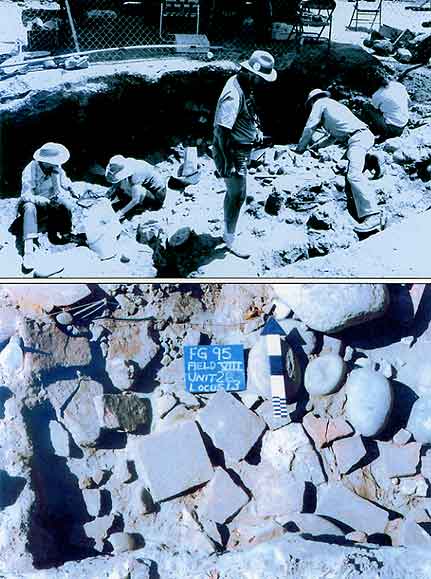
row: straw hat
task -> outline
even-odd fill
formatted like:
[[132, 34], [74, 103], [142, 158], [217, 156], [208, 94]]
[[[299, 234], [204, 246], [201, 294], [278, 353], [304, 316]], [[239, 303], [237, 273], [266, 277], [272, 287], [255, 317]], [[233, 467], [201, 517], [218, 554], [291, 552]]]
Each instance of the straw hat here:
[[70, 153], [66, 147], [58, 143], [49, 142], [44, 145], [35, 152], [33, 156], [34, 160], [56, 166], [60, 166], [66, 162], [70, 157]]
[[317, 97], [330, 97], [330, 92], [319, 89], [313, 89], [309, 94], [305, 104], [307, 105], [313, 100]]
[[111, 183], [117, 183], [126, 178], [132, 175], [134, 171], [133, 164], [130, 159], [126, 158], [121, 155], [114, 155], [110, 160], [106, 168], [105, 175], [106, 179]]
[[274, 67], [275, 62], [273, 57], [268, 51], [256, 50], [252, 54], [248, 60], [240, 63], [241, 67], [242, 67], [268, 81], [271, 82], [275, 81], [277, 77], [277, 72]]

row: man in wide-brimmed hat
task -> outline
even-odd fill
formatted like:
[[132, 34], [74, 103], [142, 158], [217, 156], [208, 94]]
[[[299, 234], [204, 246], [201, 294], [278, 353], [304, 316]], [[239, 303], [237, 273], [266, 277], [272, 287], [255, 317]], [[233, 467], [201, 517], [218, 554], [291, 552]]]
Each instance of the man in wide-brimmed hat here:
[[350, 185], [359, 223], [354, 228], [356, 232], [366, 233], [378, 230], [381, 226], [381, 218], [376, 199], [367, 179], [363, 173], [365, 166], [367, 154], [374, 145], [375, 137], [366, 124], [359, 119], [344, 105], [331, 98], [329, 92], [319, 89], [315, 89], [310, 92], [305, 105], [310, 111], [309, 117], [298, 145], [296, 151], [301, 154], [312, 144], [313, 136], [318, 129], [323, 128], [334, 140], [347, 146], [348, 169], [346, 178]]
[[253, 91], [259, 84], [276, 81], [277, 76], [272, 55], [266, 51], [256, 50], [247, 61], [241, 62], [241, 69], [237, 74], [228, 79], [219, 98], [216, 110], [214, 124], [213, 157], [219, 175], [225, 179], [227, 191], [224, 201], [224, 233], [223, 238], [227, 247], [237, 249], [236, 245], [235, 232], [240, 211], [246, 197], [247, 171], [253, 145], [261, 141], [263, 137], [256, 111]]
[[120, 155], [115, 155], [110, 160], [106, 168], [105, 176], [107, 180], [111, 185], [108, 195], [113, 203], [113, 207], [117, 212], [118, 218], [128, 217], [132, 217], [132, 211], [158, 210], [162, 207], [166, 196], [166, 181], [157, 169], [149, 163], [143, 160], [127, 157]]
[[39, 230], [42, 225], [46, 226], [50, 241], [54, 243], [65, 243], [71, 240], [72, 214], [72, 198], [75, 194], [71, 180], [67, 176], [62, 166], [68, 161], [70, 154], [66, 147], [58, 143], [48, 142], [38, 149], [33, 156], [33, 160], [23, 169], [21, 196], [18, 203], [18, 215], [11, 229], [19, 238], [23, 235], [24, 247], [23, 268], [29, 270], [33, 269], [32, 261], [34, 248], [34, 241], [38, 238]]

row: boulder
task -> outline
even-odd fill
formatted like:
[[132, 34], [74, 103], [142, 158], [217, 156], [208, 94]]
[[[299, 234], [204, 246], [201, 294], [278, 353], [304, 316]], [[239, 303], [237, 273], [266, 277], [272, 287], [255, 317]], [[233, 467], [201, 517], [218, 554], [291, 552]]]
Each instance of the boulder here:
[[323, 516], [347, 525], [357, 531], [362, 531], [369, 535], [377, 533], [384, 533], [389, 517], [387, 512], [369, 501], [362, 498], [346, 488], [342, 483], [330, 483], [325, 487], [321, 487], [318, 492], [318, 501], [316, 510], [316, 514]]
[[82, 446], [94, 446], [100, 435], [101, 430], [95, 404], [96, 397], [103, 395], [103, 386], [99, 383], [95, 381], [87, 379], [79, 381], [78, 389], [64, 410], [63, 421], [65, 426], [72, 436], [77, 445]]
[[393, 394], [391, 384], [383, 375], [368, 368], [361, 368], [352, 371], [348, 378], [346, 385], [346, 393], [347, 397], [346, 410], [346, 415], [347, 419], [359, 434], [368, 437], [375, 436], [383, 430], [387, 423], [392, 409], [393, 399]]
[[380, 56], [387, 56], [391, 55], [394, 49], [393, 45], [391, 41], [386, 39], [381, 39], [383, 40], [378, 40], [374, 41], [372, 47], [376, 54]]
[[315, 330], [325, 333], [335, 333], [347, 328], [383, 316], [389, 304], [389, 295], [385, 284], [340, 284], [273, 284], [274, 291], [279, 299], [286, 303], [305, 324]]
[[213, 477], [214, 472], [201, 435], [197, 426], [194, 422], [189, 421], [185, 423], [165, 431], [136, 438], [133, 447], [133, 456], [138, 472], [142, 472], [149, 486], [152, 498], [156, 501], [163, 501], [185, 492], [196, 486], [206, 483]]
[[14, 375], [22, 371], [24, 367], [24, 353], [22, 347], [22, 340], [17, 336], [12, 336], [6, 346], [0, 351], [0, 367], [5, 376]]
[[431, 396], [428, 395], [417, 399], [414, 404], [411, 411], [407, 426], [407, 428], [412, 434], [416, 441], [425, 444], [431, 444], [431, 423], [430, 419], [431, 411]]
[[115, 394], [105, 394], [95, 397], [94, 402], [99, 420], [99, 423], [102, 428], [132, 432], [143, 426], [149, 426], [151, 419], [151, 407], [150, 400], [146, 398], [141, 398], [130, 393], [117, 395]]
[[223, 524], [229, 519], [232, 519], [249, 501], [249, 497], [240, 486], [234, 482], [229, 474], [223, 468], [216, 468], [215, 473], [211, 481], [205, 488], [202, 495], [197, 512], [200, 520], [208, 519], [216, 523]]
[[197, 414], [197, 419], [202, 429], [210, 438], [215, 447], [223, 451], [226, 463], [234, 463], [244, 459], [259, 439], [264, 431], [266, 426], [263, 420], [239, 401], [231, 394], [224, 391], [218, 391], [210, 400], [206, 406]]
[[91, 291], [87, 285], [75, 283], [59, 284], [51, 284], [37, 284], [32, 286], [30, 292], [28, 284], [5, 284], [1, 287], [5, 289], [8, 296], [13, 303], [20, 307], [20, 309], [26, 313], [37, 313], [54, 306], [66, 306], [70, 305], [91, 295]]
[[344, 379], [346, 371], [344, 360], [338, 355], [329, 353], [330, 354], [323, 354], [318, 357], [311, 360], [306, 368], [304, 376], [304, 386], [311, 396], [321, 396], [331, 394], [338, 390]]

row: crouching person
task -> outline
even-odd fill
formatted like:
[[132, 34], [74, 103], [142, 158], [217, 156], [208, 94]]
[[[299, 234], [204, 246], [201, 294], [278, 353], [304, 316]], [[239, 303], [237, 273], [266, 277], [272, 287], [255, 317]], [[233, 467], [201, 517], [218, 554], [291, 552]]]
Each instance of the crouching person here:
[[22, 188], [17, 210], [17, 217], [11, 228], [12, 232], [16, 234], [18, 239], [24, 241], [23, 254], [23, 269], [31, 271], [33, 267], [34, 243], [37, 239], [42, 228], [48, 232], [48, 237], [51, 243], [66, 243], [71, 240], [72, 216], [72, 200], [71, 195], [75, 195], [71, 181], [67, 176], [62, 166], [71, 157], [68, 149], [59, 143], [46, 143], [34, 153], [33, 159], [24, 169], [22, 175]]
[[107, 180], [111, 185], [107, 195], [111, 200], [113, 208], [117, 213], [118, 219], [130, 218], [136, 214], [148, 210], [159, 210], [163, 205], [167, 191], [166, 182], [158, 170], [146, 161], [132, 158], [126, 158], [121, 155], [116, 155], [109, 160], [105, 175]]

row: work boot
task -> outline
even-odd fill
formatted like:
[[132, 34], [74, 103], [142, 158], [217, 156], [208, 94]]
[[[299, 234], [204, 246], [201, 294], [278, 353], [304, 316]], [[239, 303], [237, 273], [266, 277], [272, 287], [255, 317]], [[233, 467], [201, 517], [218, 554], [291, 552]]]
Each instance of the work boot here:
[[353, 227], [354, 231], [358, 233], [369, 233], [375, 231], [379, 231], [383, 229], [383, 221], [381, 213], [378, 213], [366, 216], [362, 221]]

